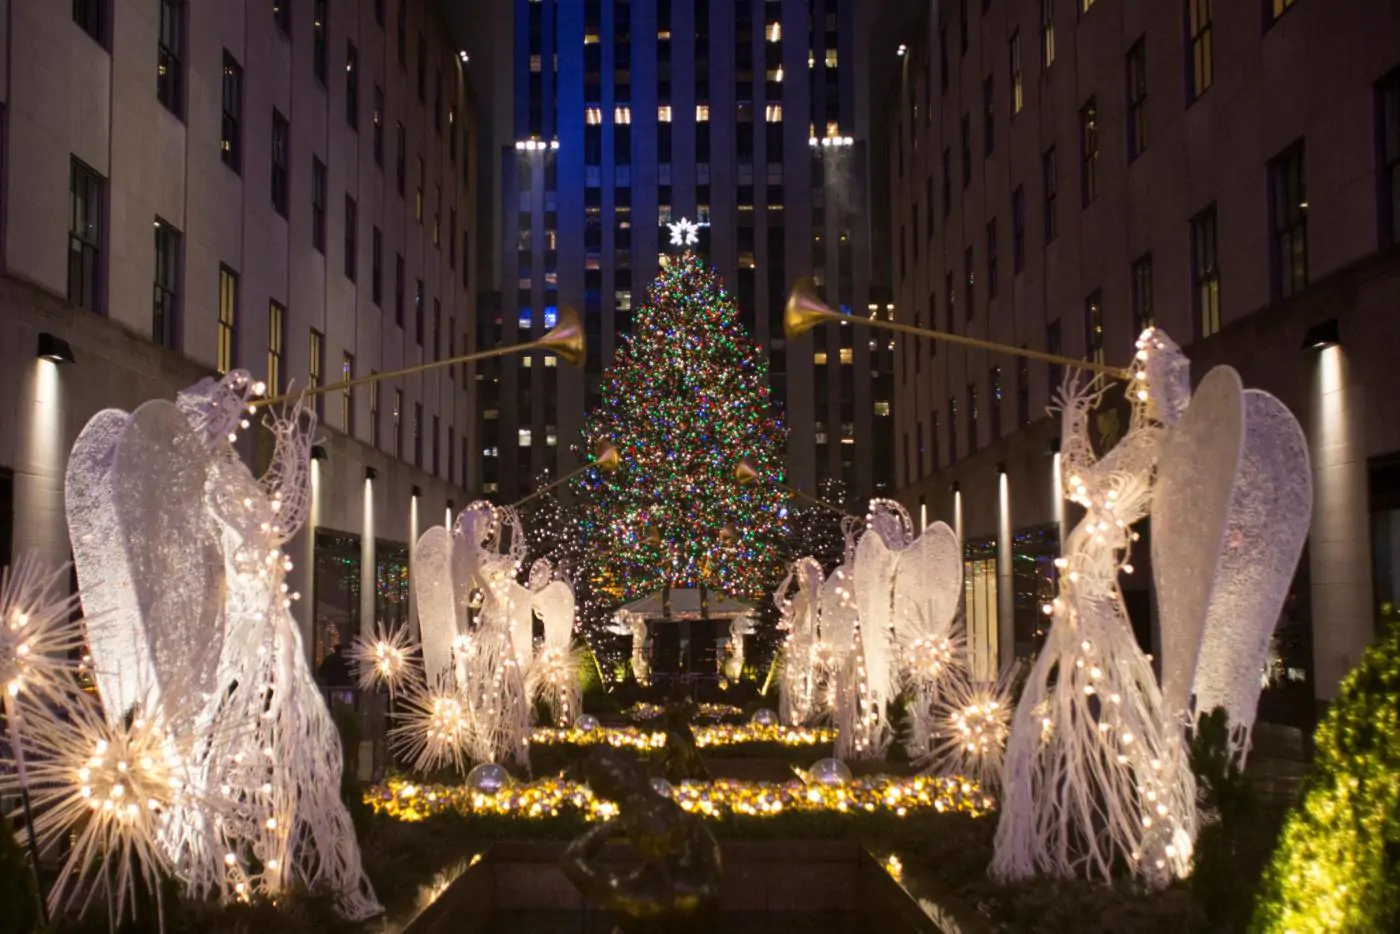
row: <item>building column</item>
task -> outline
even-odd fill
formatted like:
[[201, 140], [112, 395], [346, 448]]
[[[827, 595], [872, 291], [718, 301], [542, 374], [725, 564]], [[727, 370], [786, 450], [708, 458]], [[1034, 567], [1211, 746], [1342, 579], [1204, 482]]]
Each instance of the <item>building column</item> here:
[[1015, 645], [1012, 528], [1010, 502], [1009, 480], [1004, 463], [997, 466], [998, 502], [997, 567], [997, 668], [998, 672], [1015, 659]]
[[49, 564], [57, 566], [72, 560], [66, 521], [64, 489], [69, 448], [66, 429], [67, 409], [64, 398], [65, 382], [70, 376], [58, 363], [36, 358], [27, 364], [28, 371], [23, 379], [24, 395], [18, 406], [20, 442], [14, 467], [13, 490], [14, 503], [12, 547], [13, 560], [31, 552]]
[[1314, 493], [1309, 552], [1311, 588], [1314, 689], [1317, 701], [1329, 701], [1336, 696], [1339, 682], [1356, 663], [1375, 635], [1368, 505], [1368, 470], [1362, 436], [1363, 416], [1359, 388], [1350, 382], [1344, 347], [1336, 343], [1317, 352], [1309, 409], [1308, 434]]

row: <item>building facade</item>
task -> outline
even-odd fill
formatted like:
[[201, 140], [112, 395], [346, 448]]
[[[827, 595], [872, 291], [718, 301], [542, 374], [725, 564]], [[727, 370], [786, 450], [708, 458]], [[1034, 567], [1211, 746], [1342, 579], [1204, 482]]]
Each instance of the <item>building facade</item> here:
[[[94, 412], [165, 398], [206, 375], [244, 367], [276, 393], [398, 369], [464, 352], [474, 332], [475, 163], [471, 88], [434, 6], [423, 0], [289, 0], [189, 4], [180, 0], [29, 2], [3, 6], [3, 200], [0, 210], [0, 507], [4, 558], [31, 550], [59, 561], [70, 555], [63, 506], [64, 469], [74, 438]], [[294, 550], [307, 648], [316, 661], [373, 622], [409, 622], [409, 550], [418, 533], [466, 498], [475, 383], [460, 366], [317, 396], [320, 421], [313, 513]], [[36, 357], [36, 343], [65, 340], [71, 366]], [[251, 433], [242, 451], [252, 464], [267, 456]]]
[[[1129, 0], [963, 0], [931, 6], [900, 57], [889, 146], [895, 302], [901, 321], [1002, 343], [1125, 367], [1142, 328], [1156, 324], [1186, 348], [1197, 381], [1215, 364], [1232, 364], [1248, 385], [1275, 393], [1297, 414], [1309, 438], [1315, 493], [1313, 529], [1278, 630], [1286, 686], [1265, 692], [1265, 710], [1278, 694], [1301, 698], [1297, 711], [1329, 698], [1372, 637], [1378, 604], [1396, 599], [1395, 462], [1400, 456], [1400, 406], [1389, 380], [1400, 266], [1400, 9], [1378, 0], [1339, 5], [1303, 0], [1238, 3]], [[1054, 451], [1059, 426], [1044, 414], [1062, 377], [1057, 368], [1008, 355], [910, 339], [895, 354], [898, 497], [919, 517], [953, 523], [966, 543], [968, 622], [983, 655], [1005, 662], [1036, 650], [1041, 606], [1055, 586], [1053, 561], [1067, 526]], [[1150, 570], [1150, 528], [1145, 525], [1123, 593], [1140, 640], [1149, 652], [1159, 645]], [[1094, 416], [1093, 431], [1106, 447], [1126, 428], [1124, 406], [1106, 403]]]
[[889, 301], [869, 284], [865, 78], [857, 63], [869, 8], [851, 0], [517, 0], [509, 30], [514, 65], [509, 88], [498, 87], [493, 107], [508, 107], [513, 138], [499, 141], [501, 290], [480, 317], [478, 339], [483, 345], [536, 338], [551, 325], [561, 303], [580, 308], [586, 323], [590, 355], [583, 371], [560, 368], [546, 355], [500, 361], [482, 369], [481, 427], [483, 488], [507, 502], [528, 488], [539, 471], [566, 472], [578, 462], [574, 450], [586, 411], [600, 402], [601, 379], [658, 270], [658, 255], [670, 249], [667, 224], [685, 217], [703, 224], [697, 249], [714, 264], [739, 303], [745, 327], [769, 360], [773, 403], [789, 429], [790, 480], [810, 493], [824, 477], [841, 479], [852, 496], [889, 490], [891, 353], [888, 344], [836, 325], [786, 345], [781, 326], [783, 302], [794, 279], [813, 275], [830, 303], [858, 314], [890, 314]]

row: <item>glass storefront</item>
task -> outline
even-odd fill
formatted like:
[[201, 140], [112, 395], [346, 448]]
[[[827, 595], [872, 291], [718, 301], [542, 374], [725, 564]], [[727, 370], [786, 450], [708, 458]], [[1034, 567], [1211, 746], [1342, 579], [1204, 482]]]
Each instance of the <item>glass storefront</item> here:
[[998, 592], [996, 542], [993, 538], [965, 543], [964, 580], [964, 607], [969, 667], [974, 681], [994, 681], [998, 673]]
[[1051, 620], [1042, 609], [1057, 596], [1058, 574], [1054, 563], [1060, 552], [1058, 526], [1052, 524], [1019, 530], [1013, 533], [1012, 550], [1012, 570], [1015, 652], [1015, 658], [1027, 658], [1037, 654], [1044, 642]]
[[410, 616], [409, 553], [407, 545], [378, 539], [375, 545], [376, 570], [375, 581], [375, 608], [376, 622], [390, 632], [408, 625]]
[[313, 654], [314, 670], [320, 674], [328, 659], [338, 648], [348, 654], [351, 640], [360, 632], [360, 598], [361, 542], [360, 536], [318, 528], [315, 533], [314, 609], [314, 637]]

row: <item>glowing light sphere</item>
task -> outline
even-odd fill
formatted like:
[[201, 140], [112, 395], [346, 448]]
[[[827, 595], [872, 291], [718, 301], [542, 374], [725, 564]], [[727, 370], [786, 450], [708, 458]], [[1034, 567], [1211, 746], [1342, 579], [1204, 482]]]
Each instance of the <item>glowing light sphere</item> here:
[[674, 797], [674, 789], [671, 783], [665, 777], [651, 777], [650, 782], [652, 790], [659, 796], [669, 798]]
[[67, 625], [78, 598], [68, 594], [69, 568], [47, 569], [38, 560], [25, 556], [16, 561], [14, 567], [6, 569], [0, 582], [0, 689], [13, 698], [26, 691], [52, 692], [67, 684], [77, 665], [70, 659], [71, 651], [82, 646], [81, 636], [75, 627]]
[[830, 786], [846, 785], [852, 781], [852, 774], [848, 766], [840, 760], [835, 758], [824, 758], [814, 763], [808, 773], [811, 781], [818, 784]]
[[601, 724], [597, 718], [590, 714], [582, 714], [575, 720], [575, 729], [582, 732], [592, 732], [599, 729]]
[[357, 672], [359, 686], [364, 690], [372, 690], [384, 685], [392, 698], [414, 673], [410, 660], [415, 648], [411, 643], [407, 625], [386, 629], [382, 624], [378, 624], [372, 638], [364, 635], [357, 636], [352, 645], [351, 658]]
[[507, 770], [501, 765], [494, 763], [482, 763], [473, 767], [467, 775], [466, 783], [469, 788], [478, 793], [490, 795], [496, 795], [510, 785], [511, 778]]
[[411, 759], [415, 768], [426, 771], [448, 764], [461, 769], [474, 734], [470, 713], [460, 694], [450, 690], [412, 690], [407, 696], [404, 708], [397, 714], [401, 722], [390, 731], [391, 745]]
[[760, 708], [752, 714], [750, 721], [754, 726], [761, 727], [776, 727], [779, 723], [779, 718], [776, 712], [767, 708]]

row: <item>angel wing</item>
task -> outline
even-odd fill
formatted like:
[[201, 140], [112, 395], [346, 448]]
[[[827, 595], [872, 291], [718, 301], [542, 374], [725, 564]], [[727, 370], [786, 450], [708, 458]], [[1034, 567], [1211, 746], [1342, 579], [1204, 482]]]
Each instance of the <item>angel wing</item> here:
[[898, 641], [919, 637], [937, 639], [946, 636], [951, 629], [962, 594], [963, 560], [961, 545], [955, 533], [945, 522], [934, 522], [909, 547], [898, 553], [894, 587], [894, 624]]
[[1244, 437], [1244, 400], [1240, 377], [1231, 367], [1216, 367], [1204, 377], [1177, 427], [1165, 441], [1159, 458], [1152, 507], [1152, 559], [1162, 642], [1162, 684], [1165, 715], [1178, 716], [1188, 711], [1206, 617], [1215, 585], [1234, 484], [1239, 471]]
[[861, 639], [864, 650], [867, 682], [871, 694], [879, 705], [886, 703], [894, 698], [893, 657], [891, 631], [893, 624], [893, 590], [896, 568], [901, 553], [888, 548], [882, 535], [867, 533], [857, 545], [855, 564], [855, 599], [861, 627]]
[[1245, 745], [1255, 717], [1269, 642], [1298, 562], [1310, 522], [1312, 506], [1311, 470], [1306, 439], [1295, 417], [1277, 398], [1256, 389], [1244, 392], [1244, 446], [1229, 508], [1225, 536], [1213, 591], [1201, 635], [1193, 685], [1197, 717], [1219, 706], [1226, 709], [1240, 749]]
[[541, 587], [534, 595], [534, 610], [542, 619], [544, 631], [544, 641], [547, 646], [567, 647], [571, 641], [575, 612], [575, 596], [572, 586], [565, 580], [555, 580]]
[[453, 537], [444, 526], [435, 526], [425, 531], [417, 543], [414, 553], [414, 588], [416, 596], [425, 676], [429, 685], [446, 684], [453, 670], [453, 642], [457, 635], [456, 598], [454, 592], [453, 561]]

